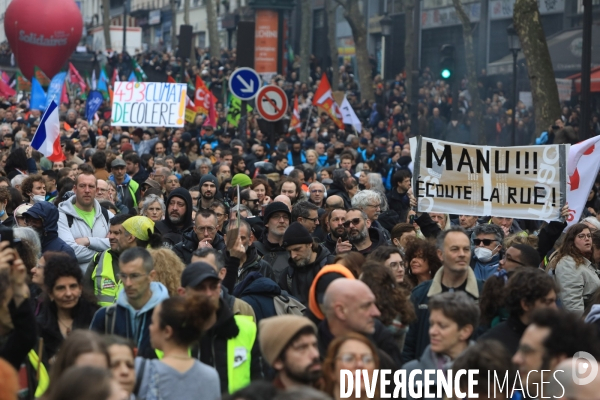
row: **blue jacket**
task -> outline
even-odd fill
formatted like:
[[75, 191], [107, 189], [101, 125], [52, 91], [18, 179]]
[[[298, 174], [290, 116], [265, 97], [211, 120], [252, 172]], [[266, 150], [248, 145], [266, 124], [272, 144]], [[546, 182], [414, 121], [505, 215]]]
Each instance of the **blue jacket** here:
[[[116, 305], [101, 308], [96, 312], [90, 325], [90, 329], [102, 334], [115, 334], [132, 340], [138, 350], [138, 355], [147, 358], [156, 358], [150, 342], [149, 327], [151, 323], [153, 311], [156, 306], [169, 297], [167, 289], [162, 283], [156, 282], [151, 282], [150, 287], [152, 294], [150, 299], [140, 310], [136, 310], [129, 304], [124, 289], [121, 289]], [[107, 310], [111, 310], [107, 317]]]
[[58, 209], [54, 204], [47, 202], [41, 202], [35, 204], [24, 214], [36, 219], [42, 219], [43, 223], [44, 234], [40, 237], [42, 248], [42, 253], [48, 251], [63, 252], [77, 259], [73, 249], [62, 240], [58, 235], [58, 225], [59, 213]]
[[248, 303], [254, 310], [256, 317], [256, 324], [258, 325], [261, 319], [277, 315], [276, 314], [273, 297], [282, 294], [281, 288], [271, 279], [263, 277], [259, 272], [251, 272], [234, 290], [233, 295]]
[[[291, 151], [290, 150], [287, 154], [288, 164], [290, 166], [297, 166], [300, 164], [296, 165], [295, 165], [293, 161], [293, 157], [294, 157]], [[300, 159], [301, 163], [306, 163], [306, 159], [304, 151], [301, 151], [300, 154]]]

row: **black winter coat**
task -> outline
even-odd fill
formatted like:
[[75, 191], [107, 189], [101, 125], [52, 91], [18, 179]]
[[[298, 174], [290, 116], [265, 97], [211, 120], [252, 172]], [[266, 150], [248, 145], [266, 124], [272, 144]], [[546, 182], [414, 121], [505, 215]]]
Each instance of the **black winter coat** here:
[[[178, 256], [183, 262], [186, 265], [190, 264], [193, 252], [197, 249], [199, 244], [199, 240], [192, 227], [183, 233], [181, 241], [175, 245], [172, 249]], [[212, 247], [217, 250], [223, 252], [226, 246], [226, 245], [222, 236], [217, 232], [214, 239], [212, 243]]]
[[254, 246], [250, 246], [246, 252], [246, 260], [240, 269], [240, 259], [233, 257], [232, 258], [227, 250], [223, 252], [225, 259], [225, 266], [227, 273], [225, 278], [222, 283], [222, 286], [226, 287], [229, 292], [233, 293], [235, 287], [247, 277], [251, 272], [258, 272], [264, 277], [275, 281], [275, 276], [271, 265], [264, 260], [259, 255]]
[[319, 245], [317, 249], [317, 256], [314, 262], [302, 267], [297, 267], [294, 261], [290, 257], [288, 267], [284, 270], [280, 276], [279, 282], [279, 286], [300, 301], [303, 305], [308, 306], [308, 297], [310, 288], [315, 277], [321, 269], [323, 267], [329, 263], [328, 260], [331, 253], [324, 247]]

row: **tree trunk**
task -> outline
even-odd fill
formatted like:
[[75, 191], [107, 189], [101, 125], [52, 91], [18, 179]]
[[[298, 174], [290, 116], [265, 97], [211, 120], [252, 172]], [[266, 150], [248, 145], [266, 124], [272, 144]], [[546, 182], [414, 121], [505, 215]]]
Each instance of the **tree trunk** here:
[[356, 54], [361, 95], [361, 100], [366, 100], [373, 101], [374, 97], [373, 82], [371, 74], [371, 68], [367, 46], [367, 31], [364, 16], [360, 9], [358, 0], [336, 0], [344, 9], [344, 16], [351, 27], [355, 44]]
[[178, 44], [177, 35], [177, 27], [178, 29], [177, 22], [177, 13], [178, 9], [177, 7], [176, 0], [170, 0], [171, 3], [170, 3], [172, 15], [172, 24], [171, 45], [173, 53], [174, 54]]
[[210, 57], [220, 58], [220, 46], [218, 32], [217, 21], [217, 17], [215, 5], [215, 0], [205, 0], [207, 19], [208, 30], [209, 36], [209, 49]]
[[310, 56], [311, 44], [310, 40], [311, 36], [311, 25], [312, 17], [311, 6], [312, 0], [301, 0], [301, 20], [302, 18], [300, 37], [300, 61], [299, 80], [303, 83], [309, 84], [310, 72]]
[[536, 0], [516, 0], [513, 15], [514, 25], [520, 39], [523, 53], [525, 57], [531, 88], [535, 117], [535, 132], [538, 134], [547, 129], [560, 117], [561, 113], [557, 87], [551, 59], [542, 25]]
[[328, 37], [329, 51], [331, 59], [332, 76], [331, 80], [332, 90], [338, 90], [339, 82], [339, 60], [336, 30], [336, 13], [338, 5], [334, 0], [325, 0], [326, 13], [327, 17]]
[[102, 0], [103, 16], [103, 26], [105, 42], [105, 50], [111, 49], [112, 51], [112, 46], [110, 32], [110, 0]]
[[[465, 49], [465, 58], [467, 70], [468, 90], [471, 96], [472, 109], [475, 115], [475, 119], [471, 125], [471, 139], [474, 132], [477, 136], [477, 144], [484, 145], [486, 140], [486, 136], [482, 134], [482, 128], [484, 123], [483, 112], [483, 108], [479, 94], [477, 83], [476, 63], [473, 45], [473, 40], [470, 20], [463, 8], [460, 0], [452, 0], [462, 25], [463, 37]], [[453, 78], [459, 81], [460, 83], [460, 78], [456, 76]], [[452, 101], [458, 101], [458, 98]]]
[[[405, 87], [406, 99], [409, 99], [409, 102], [412, 101], [412, 90], [413, 84], [417, 85], [419, 82], [413, 82], [413, 77], [412, 75], [414, 59], [414, 15], [413, 17], [414, 9], [414, 0], [405, 0], [404, 4], [405, 6], [405, 41], [404, 48], [405, 62], [404, 69], [406, 77], [405, 82]], [[410, 107], [418, 107], [418, 104], [410, 104]]]

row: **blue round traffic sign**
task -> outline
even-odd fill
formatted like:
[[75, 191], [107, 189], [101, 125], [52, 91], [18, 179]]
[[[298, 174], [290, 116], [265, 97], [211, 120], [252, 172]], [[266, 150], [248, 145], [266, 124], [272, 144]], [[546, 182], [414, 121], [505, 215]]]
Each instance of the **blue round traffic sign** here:
[[229, 89], [232, 94], [242, 100], [250, 100], [255, 97], [261, 86], [261, 81], [260, 77], [255, 70], [247, 67], [242, 67], [235, 70], [231, 75], [229, 81]]

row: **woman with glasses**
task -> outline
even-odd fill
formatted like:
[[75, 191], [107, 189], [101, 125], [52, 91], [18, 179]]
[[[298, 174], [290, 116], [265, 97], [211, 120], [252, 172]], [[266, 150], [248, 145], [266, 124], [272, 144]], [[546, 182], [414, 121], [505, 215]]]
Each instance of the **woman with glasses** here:
[[43, 281], [45, 293], [41, 311], [37, 318], [40, 335], [44, 340], [44, 360], [49, 359], [55, 355], [65, 339], [76, 329], [88, 329], [94, 315], [98, 308], [94, 296], [83, 293], [83, 274], [76, 260], [65, 254], [56, 253], [50, 254], [44, 253]]
[[596, 270], [591, 261], [592, 257], [592, 237], [589, 227], [581, 222], [570, 227], [565, 236], [562, 244], [557, 251], [556, 255], [549, 265], [549, 269], [554, 268], [555, 277], [562, 289], [560, 297], [566, 310], [582, 315], [586, 306], [588, 305], [594, 292], [600, 288], [600, 279], [596, 273]]
[[389, 246], [380, 246], [367, 256], [367, 261], [375, 261], [381, 263], [390, 270], [395, 279], [396, 284], [407, 288], [412, 289], [412, 287], [406, 278], [406, 266], [404, 260], [404, 255], [397, 247]]
[[400, 350], [404, 347], [404, 342], [408, 327], [416, 318], [414, 308], [410, 299], [410, 290], [396, 283], [396, 278], [390, 268], [382, 263], [371, 258], [372, 253], [364, 264], [360, 279], [371, 288], [376, 298], [376, 305], [381, 314], [379, 318], [382, 322], [392, 334]]
[[[323, 363], [323, 372], [325, 383], [324, 391], [336, 400], [341, 399], [340, 386], [340, 380], [341, 370], [349, 370], [354, 371], [358, 369], [367, 371], [371, 381], [374, 370], [379, 368], [379, 356], [376, 348], [371, 341], [362, 335], [357, 333], [350, 332], [343, 336], [337, 337], [330, 343], [326, 357]], [[349, 397], [353, 398], [367, 399], [364, 382], [359, 382], [361, 398], [355, 395], [357, 383], [355, 381], [355, 390]], [[376, 394], [374, 398], [379, 398], [377, 389]]]
[[435, 245], [428, 241], [421, 239], [415, 239], [408, 243], [405, 254], [406, 254], [405, 261], [407, 267], [406, 274], [406, 278], [412, 285], [414, 287], [423, 282], [433, 279], [433, 277], [442, 265]]

